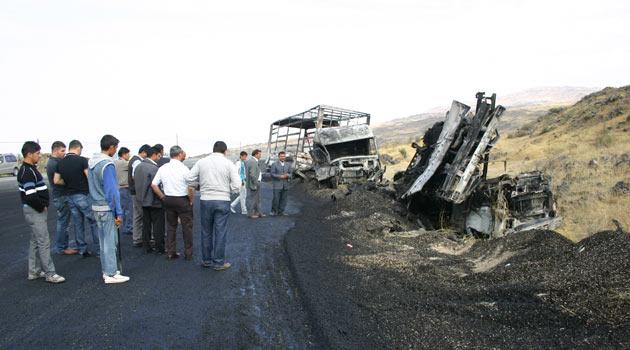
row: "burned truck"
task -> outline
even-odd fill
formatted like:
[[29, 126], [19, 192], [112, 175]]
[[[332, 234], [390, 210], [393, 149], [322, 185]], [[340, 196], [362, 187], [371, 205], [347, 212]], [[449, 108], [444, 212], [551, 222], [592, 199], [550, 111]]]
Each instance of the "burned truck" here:
[[401, 201], [405, 204], [409, 214], [428, 230], [448, 226], [458, 231], [485, 237], [495, 237], [515, 232], [539, 228], [553, 229], [562, 222], [557, 213], [554, 196], [551, 190], [551, 178], [538, 171], [520, 174], [513, 177], [506, 174], [492, 179], [487, 178], [490, 151], [499, 139], [497, 127], [505, 108], [496, 104], [496, 94], [488, 97], [481, 91], [476, 96], [477, 101], [474, 113], [470, 111], [470, 107], [458, 101], [453, 101], [444, 121], [436, 123], [424, 134], [423, 145], [412, 144], [416, 151], [406, 170], [394, 175], [395, 187]]
[[369, 180], [380, 179], [384, 172], [379, 159], [378, 149], [372, 132], [369, 126], [371, 114], [323, 105], [319, 105], [301, 113], [271, 123], [267, 153], [269, 163], [273, 160], [280, 151], [284, 151], [294, 164], [294, 172], [297, 176], [307, 179], [314, 179], [321, 183], [328, 183], [332, 188], [342, 183], [354, 183]]

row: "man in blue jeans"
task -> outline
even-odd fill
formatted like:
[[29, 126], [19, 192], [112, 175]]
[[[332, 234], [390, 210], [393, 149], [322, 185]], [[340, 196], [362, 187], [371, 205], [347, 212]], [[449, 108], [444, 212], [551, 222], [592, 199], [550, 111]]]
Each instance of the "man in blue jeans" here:
[[100, 257], [103, 275], [103, 279], [106, 284], [114, 284], [127, 282], [130, 278], [122, 275], [121, 271], [117, 270], [117, 258], [118, 238], [117, 229], [122, 223], [123, 216], [115, 167], [112, 157], [116, 152], [119, 141], [113, 135], [104, 135], [100, 142], [102, 152], [96, 154], [90, 159], [88, 175], [89, 181], [89, 191], [91, 206], [96, 219], [98, 236], [100, 243]]
[[228, 219], [230, 212], [230, 197], [232, 193], [237, 193], [241, 186], [241, 180], [236, 166], [226, 158], [227, 146], [223, 141], [217, 141], [213, 147], [213, 153], [198, 161], [193, 167], [187, 177], [188, 186], [195, 188], [199, 184], [201, 194], [200, 207], [202, 230], [202, 266], [214, 269], [218, 271], [230, 268], [231, 264], [225, 260], [225, 253]]
[[57, 217], [56, 224], [56, 231], [54, 237], [53, 248], [53, 252], [62, 255], [73, 255], [78, 253], [75, 239], [70, 239], [68, 234], [71, 215], [69, 205], [63, 191], [63, 187], [54, 184], [54, 175], [58, 162], [63, 159], [66, 153], [66, 145], [60, 141], [56, 141], [52, 143], [51, 151], [51, 155], [46, 164], [46, 172], [51, 189], [52, 201], [56, 210]]
[[82, 144], [77, 140], [72, 140], [68, 146], [68, 152], [64, 158], [59, 161], [55, 170], [54, 179], [54, 184], [63, 186], [63, 192], [69, 205], [72, 219], [75, 230], [75, 235], [79, 252], [85, 259], [93, 254], [88, 249], [88, 245], [85, 239], [85, 229], [84, 220], [87, 219], [91, 230], [94, 250], [98, 255], [99, 249], [99, 244], [96, 232], [96, 222], [90, 208], [88, 182], [87, 178], [88, 168], [88, 160], [81, 156], [82, 148]]

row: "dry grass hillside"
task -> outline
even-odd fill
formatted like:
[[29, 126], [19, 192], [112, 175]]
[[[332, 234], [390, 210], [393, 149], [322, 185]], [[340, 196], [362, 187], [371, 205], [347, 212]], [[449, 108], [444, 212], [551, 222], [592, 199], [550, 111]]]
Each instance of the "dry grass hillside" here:
[[[564, 224], [559, 231], [574, 240], [579, 240], [597, 231], [613, 228], [612, 219], [618, 220], [626, 229], [630, 228], [630, 190], [627, 186], [630, 182], [630, 86], [619, 88], [608, 88], [586, 96], [573, 106], [562, 108], [555, 108], [534, 122], [528, 123], [506, 137], [502, 138], [492, 152], [492, 159], [496, 161], [507, 160], [507, 172], [512, 174], [533, 169], [542, 169], [553, 176], [555, 193], [557, 197], [560, 211], [564, 218]], [[490, 175], [497, 175], [503, 171], [503, 163], [492, 163]]]
[[[504, 131], [499, 142], [493, 150], [489, 176], [494, 176], [504, 173], [503, 161], [507, 161], [507, 173], [512, 174], [537, 169], [543, 170], [553, 176], [554, 189], [564, 224], [558, 231], [573, 240], [578, 241], [598, 231], [614, 228], [612, 220], [618, 220], [626, 230], [630, 228], [630, 154], [630, 86], [619, 88], [607, 88], [584, 97], [572, 106], [556, 107], [511, 131]], [[398, 164], [388, 165], [386, 176], [390, 179], [396, 171], [405, 169], [414, 151], [408, 143], [383, 145], [380, 152], [391, 156]]]

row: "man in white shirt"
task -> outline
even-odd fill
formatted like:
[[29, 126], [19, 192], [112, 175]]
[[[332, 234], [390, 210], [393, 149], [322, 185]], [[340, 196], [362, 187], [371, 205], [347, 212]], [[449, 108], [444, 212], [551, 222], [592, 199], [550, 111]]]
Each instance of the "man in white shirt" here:
[[185, 248], [184, 252], [186, 260], [192, 260], [193, 250], [193, 211], [192, 207], [194, 198], [194, 190], [188, 187], [186, 179], [190, 170], [182, 162], [186, 159], [186, 153], [178, 146], [174, 146], [170, 148], [170, 161], [159, 168], [152, 182], [151, 186], [153, 191], [162, 202], [166, 215], [167, 230], [166, 241], [166, 247], [167, 259], [171, 260], [176, 259], [181, 255], [176, 252], [176, 231], [178, 223], [178, 218], [181, 223]]
[[238, 196], [231, 204], [231, 211], [236, 214], [235, 208], [240, 204], [241, 208], [241, 212], [243, 215], [247, 215], [246, 200], [247, 195], [246, 178], [246, 174], [247, 172], [245, 163], [248, 155], [246, 151], [241, 151], [239, 160], [235, 161], [235, 165], [238, 169], [241, 180], [241, 185], [240, 192]]
[[236, 167], [231, 161], [226, 158], [227, 146], [223, 141], [217, 141], [213, 147], [213, 153], [198, 161], [193, 167], [187, 177], [188, 186], [194, 187], [199, 184], [201, 194], [200, 207], [202, 230], [202, 266], [212, 268], [218, 271], [230, 268], [231, 264], [225, 260], [225, 251], [228, 219], [230, 212], [230, 197], [232, 193], [237, 193], [241, 185], [241, 180]]

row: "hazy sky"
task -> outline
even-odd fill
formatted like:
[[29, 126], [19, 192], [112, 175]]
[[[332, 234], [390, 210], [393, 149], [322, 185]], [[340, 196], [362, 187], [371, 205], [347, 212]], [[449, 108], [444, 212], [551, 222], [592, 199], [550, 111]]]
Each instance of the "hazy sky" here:
[[2, 122], [0, 152], [17, 152], [26, 139], [39, 139], [47, 151], [52, 141], [77, 138], [85, 144], [87, 153], [98, 151], [98, 142], [104, 133], [112, 133], [135, 152], [142, 142], [173, 145], [176, 132], [183, 148], [191, 155], [207, 152], [218, 138], [227, 141], [229, 146], [267, 140], [270, 122], [323, 103], [372, 113], [374, 122], [415, 114], [435, 106], [448, 105], [452, 99], [470, 99], [476, 91], [496, 92], [500, 95], [536, 86], [618, 86], [630, 84], [630, 1], [407, 1], [385, 0], [305, 1], [184, 1], [125, 1], [46, 1], [0, 0], [0, 114]]

